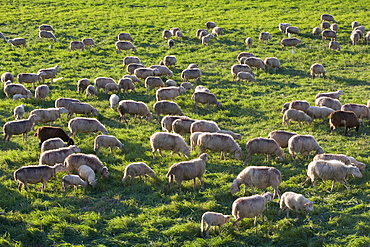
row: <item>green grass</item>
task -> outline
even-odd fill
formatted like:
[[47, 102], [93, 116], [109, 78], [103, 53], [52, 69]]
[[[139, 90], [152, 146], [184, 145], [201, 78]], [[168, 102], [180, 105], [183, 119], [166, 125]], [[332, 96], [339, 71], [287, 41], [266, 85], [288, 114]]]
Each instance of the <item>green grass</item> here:
[[[294, 165], [286, 150], [286, 160], [282, 162], [272, 161], [268, 164], [265, 156], [255, 155], [251, 164], [275, 166], [283, 173], [283, 181], [279, 190], [299, 192], [315, 202], [315, 211], [307, 216], [291, 213], [292, 218], [278, 217], [278, 198], [267, 205], [264, 223], [259, 218], [257, 227], [253, 228], [253, 219], [243, 219], [240, 233], [229, 224], [225, 225], [220, 236], [212, 234], [209, 240], [200, 239], [199, 228], [201, 216], [206, 210], [230, 214], [233, 201], [243, 194], [230, 195], [229, 190], [232, 181], [244, 167], [243, 162], [233, 159], [219, 160], [219, 153], [211, 153], [204, 179], [206, 188], [201, 191], [199, 185], [194, 189], [191, 181], [183, 182], [181, 195], [176, 194], [176, 183], [169, 196], [166, 192], [168, 182], [165, 175], [171, 165], [185, 159], [164, 151], [165, 157], [152, 160], [149, 137], [162, 128], [155, 122], [134, 122], [131, 116], [128, 124], [119, 121], [119, 113], [109, 108], [108, 95], [102, 93], [96, 98], [87, 98], [76, 91], [77, 81], [82, 78], [111, 77], [118, 81], [126, 73], [122, 65], [122, 59], [133, 52], [116, 54], [114, 44], [120, 32], [130, 32], [137, 48], [136, 54], [146, 66], [157, 64], [167, 55], [176, 55], [178, 62], [172, 79], [181, 83], [180, 72], [191, 63], [198, 64], [203, 73], [200, 84], [209, 88], [224, 105], [220, 110], [213, 107], [208, 111], [201, 105], [198, 113], [194, 111], [190, 92], [184, 93], [175, 100], [186, 115], [192, 118], [216, 121], [221, 128], [242, 134], [243, 138], [239, 142], [246, 157], [245, 144], [253, 137], [266, 137], [270, 131], [279, 129], [314, 135], [326, 153], [341, 153], [353, 156], [361, 162], [370, 163], [368, 144], [370, 140], [369, 122], [346, 138], [342, 129], [331, 135], [329, 125], [316, 123], [299, 128], [294, 122], [289, 128], [282, 125], [281, 107], [286, 102], [294, 100], [306, 100], [313, 106], [316, 93], [340, 90], [345, 92], [340, 102], [366, 104], [369, 98], [369, 47], [362, 43], [353, 47], [350, 43], [351, 22], [356, 20], [362, 25], [369, 27], [367, 2], [363, 0], [354, 2], [312, 1], [194, 1], [188, 0], [180, 1], [72, 1], [8, 0], [0, 3], [3, 14], [0, 24], [0, 31], [8, 38], [22, 37], [27, 39], [27, 48], [14, 48], [4, 41], [0, 42], [0, 72], [10, 72], [15, 75], [25, 72], [34, 73], [43, 68], [59, 65], [61, 69], [57, 77], [64, 78], [50, 86], [50, 97], [44, 102], [29, 99], [22, 101], [28, 114], [32, 109], [53, 107], [55, 99], [62, 97], [76, 98], [94, 105], [100, 112], [98, 119], [107, 127], [109, 134], [114, 135], [125, 144], [124, 153], [102, 149], [99, 157], [112, 173], [109, 180], [99, 179], [96, 188], [61, 191], [61, 178], [66, 174], [57, 174], [56, 178], [48, 182], [46, 192], [40, 193], [41, 184], [31, 185], [29, 192], [19, 192], [12, 173], [21, 166], [37, 164], [40, 153], [37, 140], [30, 131], [27, 143], [19, 136], [13, 136], [10, 143], [0, 140], [0, 246], [247, 246], [370, 246], [370, 240], [368, 223], [370, 186], [368, 170], [363, 172], [363, 178], [350, 178], [351, 192], [338, 184], [332, 193], [328, 193], [332, 182], [319, 182], [317, 193], [310, 183], [301, 188], [309, 161], [299, 159]], [[237, 63], [237, 54], [244, 51], [252, 52], [262, 59], [271, 56], [279, 58], [283, 67], [275, 74], [256, 71], [256, 83], [234, 83], [229, 67]], [[333, 14], [339, 26], [338, 38], [342, 48], [340, 52], [328, 50], [328, 42], [311, 36], [311, 29], [320, 25], [320, 16], [323, 12]], [[122, 186], [121, 181], [126, 164], [143, 160], [158, 174], [141, 182], [137, 178], [134, 185]], [[303, 44], [298, 46], [293, 55], [289, 49], [281, 51], [280, 40], [285, 37], [277, 28], [279, 22], [287, 22], [300, 28]], [[206, 21], [214, 21], [225, 30], [225, 35], [211, 41], [209, 47], [203, 46], [195, 36], [196, 30], [205, 27]], [[21, 103], [6, 99], [1, 89], [0, 97], [0, 126], [13, 119], [13, 109]], [[137, 92], [119, 98], [145, 101], [151, 110], [156, 98], [153, 88], [147, 96], [144, 86], [137, 86]], [[161, 39], [162, 30], [178, 26], [186, 37], [182, 40], [175, 40], [174, 48], [168, 49], [166, 40]], [[69, 41], [92, 37], [99, 46], [83, 51], [68, 51]], [[51, 24], [56, 31], [57, 42], [40, 41], [37, 35], [39, 24]], [[93, 141], [96, 135], [78, 134], [75, 141], [84, 153], [93, 153]], [[315, 62], [324, 64], [328, 78], [310, 79], [309, 68]], [[257, 41], [261, 31], [271, 32], [272, 38], [267, 45]], [[64, 116], [53, 125], [67, 129], [68, 119]], [[245, 37], [253, 37], [253, 47], [247, 50], [244, 43]], [[195, 158], [199, 151], [193, 151], [190, 158]]]

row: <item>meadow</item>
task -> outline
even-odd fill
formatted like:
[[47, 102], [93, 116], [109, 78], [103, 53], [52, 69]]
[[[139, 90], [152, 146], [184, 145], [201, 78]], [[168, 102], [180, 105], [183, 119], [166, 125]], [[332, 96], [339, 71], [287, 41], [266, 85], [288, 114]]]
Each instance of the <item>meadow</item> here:
[[[219, 160], [219, 153], [211, 153], [206, 167], [204, 191], [190, 181], [182, 183], [182, 194], [177, 194], [176, 185], [167, 193], [168, 180], [165, 175], [172, 164], [185, 160], [184, 156], [172, 155], [167, 150], [164, 157], [153, 160], [149, 141], [150, 135], [162, 130], [158, 122], [135, 121], [131, 116], [128, 124], [119, 121], [119, 113], [109, 107], [109, 95], [101, 92], [94, 98], [87, 98], [76, 90], [77, 80], [87, 77], [91, 82], [100, 75], [117, 80], [126, 74], [121, 61], [127, 55], [137, 55], [146, 66], [157, 64], [167, 55], [175, 55], [177, 60], [172, 79], [181, 84], [180, 72], [191, 63], [197, 64], [203, 73], [199, 84], [208, 87], [223, 104], [222, 108], [211, 107], [208, 112], [202, 104], [197, 112], [193, 108], [192, 91], [187, 91], [174, 100], [190, 118], [216, 121], [221, 128], [239, 133], [243, 136], [238, 142], [243, 150], [243, 160], [246, 156], [245, 143], [255, 137], [266, 137], [271, 130], [285, 130], [314, 136], [326, 153], [343, 153], [354, 157], [365, 164], [370, 164], [369, 152], [370, 128], [368, 119], [358, 132], [351, 131], [349, 136], [343, 136], [343, 128], [331, 135], [329, 124], [316, 120], [313, 124], [300, 127], [295, 122], [289, 127], [282, 125], [281, 106], [293, 100], [306, 100], [313, 106], [316, 93], [342, 90], [341, 103], [366, 104], [369, 99], [370, 48], [362, 40], [359, 45], [352, 46], [350, 40], [351, 22], [355, 20], [369, 29], [368, 1], [276, 1], [227, 1], [186, 0], [180, 1], [143, 1], [91, 0], [81, 1], [3, 0], [0, 4], [3, 13], [0, 23], [0, 31], [8, 38], [22, 37], [27, 39], [27, 48], [13, 47], [5, 41], [0, 41], [0, 73], [36, 73], [39, 69], [52, 67], [58, 64], [61, 68], [57, 76], [64, 78], [49, 85], [50, 94], [46, 101], [38, 101], [34, 98], [17, 101], [6, 99], [1, 86], [0, 95], [0, 125], [13, 120], [13, 109], [23, 102], [27, 116], [32, 109], [53, 107], [56, 99], [60, 97], [75, 98], [91, 104], [99, 110], [98, 120], [106, 126], [110, 135], [114, 135], [124, 143], [124, 151], [103, 149], [98, 156], [112, 174], [109, 179], [99, 179], [96, 188], [70, 188], [66, 193], [61, 190], [61, 178], [67, 173], [58, 173], [56, 177], [48, 182], [45, 193], [40, 192], [41, 184], [31, 185], [29, 191], [18, 191], [13, 172], [22, 166], [38, 164], [40, 152], [37, 138], [30, 131], [28, 141], [23, 141], [21, 136], [13, 136], [10, 142], [0, 141], [0, 246], [322, 246], [370, 246], [369, 208], [370, 176], [367, 170], [363, 171], [363, 178], [349, 178], [350, 192], [339, 183], [330, 194], [331, 181], [318, 181], [318, 191], [314, 190], [310, 182], [302, 186], [310, 160], [298, 159], [294, 164], [286, 148], [286, 161], [267, 161], [265, 155], [255, 155], [249, 165], [274, 166], [284, 175], [280, 190], [301, 193], [315, 203], [315, 210], [307, 215], [291, 213], [291, 218], [277, 215], [280, 201], [276, 198], [267, 205], [263, 221], [259, 217], [257, 226], [253, 227], [253, 219], [244, 219], [240, 224], [240, 232], [229, 223], [224, 226], [220, 236], [211, 232], [211, 239], [201, 239], [199, 226], [202, 214], [208, 210], [230, 215], [232, 202], [243, 195], [242, 190], [234, 195], [230, 195], [230, 185], [239, 172], [245, 168], [243, 161], [230, 158]], [[257, 81], [236, 83], [230, 72], [231, 66], [237, 63], [237, 54], [244, 51], [252, 52], [259, 58], [277, 57], [283, 66], [275, 73], [267, 73], [261, 70], [255, 72]], [[338, 41], [341, 45], [341, 52], [327, 49], [329, 41], [311, 35], [312, 28], [320, 25], [320, 16], [324, 13], [333, 14], [339, 27]], [[121, 181], [126, 164], [143, 161], [156, 171], [156, 176], [142, 181], [135, 179], [135, 184], [123, 186]], [[296, 47], [294, 55], [290, 49], [281, 50], [280, 40], [286, 36], [278, 31], [278, 24], [285, 22], [300, 28], [302, 44]], [[210, 46], [202, 46], [200, 40], [195, 37], [196, 29], [205, 28], [206, 21], [213, 21], [225, 30], [223, 35], [210, 41]], [[152, 112], [156, 93], [152, 88], [147, 95], [142, 85], [137, 85], [137, 90], [125, 96], [121, 92], [120, 99], [144, 101]], [[116, 53], [114, 44], [122, 31], [132, 34], [137, 51]], [[83, 153], [94, 153], [93, 142], [96, 135], [78, 133], [75, 141]], [[179, 27], [186, 38], [175, 40], [175, 46], [169, 50], [166, 40], [161, 38], [162, 30]], [[98, 46], [82, 51], [69, 51], [69, 41], [93, 38]], [[56, 31], [56, 42], [38, 39], [38, 26], [42, 24], [51, 24]], [[327, 77], [311, 79], [308, 68], [314, 63], [324, 64]], [[257, 39], [261, 31], [269, 32], [273, 38], [267, 43], [262, 43]], [[64, 116], [53, 124], [67, 130], [68, 118]], [[244, 39], [251, 36], [254, 42], [250, 49], [246, 48]], [[191, 158], [196, 158], [198, 151], [191, 151]], [[35, 129], [46, 124], [37, 123]], [[251, 195], [248, 187], [246, 196]]]

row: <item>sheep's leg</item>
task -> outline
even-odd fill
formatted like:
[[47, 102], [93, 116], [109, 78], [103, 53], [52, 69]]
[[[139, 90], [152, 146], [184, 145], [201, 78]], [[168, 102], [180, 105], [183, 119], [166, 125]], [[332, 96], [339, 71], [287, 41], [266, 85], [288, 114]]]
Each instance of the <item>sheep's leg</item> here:
[[196, 101], [194, 104], [194, 108], [196, 112], [198, 110], [198, 106]]
[[20, 182], [18, 184], [18, 189], [20, 192], [22, 188], [22, 184], [24, 183]]
[[168, 190], [168, 194], [170, 194], [170, 189], [173, 182], [173, 175], [170, 175], [169, 178], [169, 182], [167, 190]]
[[28, 184], [29, 183], [25, 182], [23, 184], [26, 191], [30, 190], [29, 189]]
[[42, 187], [41, 192], [45, 192], [44, 191], [46, 187], [46, 180], [43, 180], [42, 183]]
[[269, 162], [271, 158], [271, 155], [268, 154], [267, 157], [267, 162]]
[[[255, 216], [254, 223], [254, 228], [257, 224], [257, 222], [258, 216], [259, 215]], [[263, 217], [262, 218], [263, 220]]]
[[314, 186], [315, 191], [317, 191], [316, 180], [311, 179], [311, 180], [313, 184], [313, 188]]
[[130, 182], [132, 186], [134, 183], [134, 177], [132, 176], [130, 176]]
[[333, 188], [334, 189], [336, 182], [337, 181], [333, 180], [332, 186], [330, 191], [328, 192], [332, 192]]
[[199, 177], [199, 178], [201, 185], [201, 189], [204, 189], [204, 183], [202, 177]]
[[346, 180], [340, 180], [342, 181], [338, 181], [343, 184], [348, 191], [350, 191], [350, 187], [348, 185]]
[[153, 159], [156, 159], [154, 154], [156, 151], [154, 148], [152, 151], [152, 155]]
[[238, 223], [241, 219], [242, 218], [238, 218], [233, 224], [234, 227], [236, 225], [239, 232], [240, 232], [240, 228], [238, 224]]
[[193, 178], [193, 186], [195, 189], [196, 183], [196, 178]]
[[207, 224], [206, 231], [206, 238], [209, 238], [209, 232], [211, 225], [209, 224]]
[[160, 149], [158, 149], [158, 151], [161, 156], [162, 157], [163, 157], [162, 150]]

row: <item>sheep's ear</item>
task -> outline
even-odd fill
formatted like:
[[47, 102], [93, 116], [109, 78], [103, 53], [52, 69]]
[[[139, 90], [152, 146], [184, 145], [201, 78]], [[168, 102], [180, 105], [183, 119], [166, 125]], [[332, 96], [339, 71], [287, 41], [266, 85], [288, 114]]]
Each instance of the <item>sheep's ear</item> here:
[[226, 215], [225, 217], [226, 219], [230, 219], [232, 217], [230, 215]]

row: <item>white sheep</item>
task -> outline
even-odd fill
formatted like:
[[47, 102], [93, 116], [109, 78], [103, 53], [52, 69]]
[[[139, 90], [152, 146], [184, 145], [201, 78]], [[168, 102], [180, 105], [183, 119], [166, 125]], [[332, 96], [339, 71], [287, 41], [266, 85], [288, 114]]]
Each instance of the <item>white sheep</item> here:
[[190, 69], [199, 68], [197, 64], [192, 63], [190, 64], [189, 64], [187, 68]]
[[241, 80], [245, 80], [249, 82], [256, 82], [256, 80], [254, 76], [250, 73], [249, 72], [245, 72], [241, 71], [243, 72], [238, 72], [237, 75], [237, 82], [240, 82]]
[[281, 40], [282, 49], [283, 51], [286, 46], [292, 47], [293, 50], [297, 45], [302, 43], [302, 41], [300, 39], [296, 38], [286, 38]]
[[128, 95], [128, 90], [132, 90], [132, 91], [136, 92], [136, 89], [134, 84], [131, 78], [121, 78], [120, 80], [119, 78], [118, 84], [119, 90], [120, 92], [122, 88], [123, 89], [125, 93], [125, 95]]
[[109, 83], [113, 83], [117, 84], [115, 80], [109, 77], [98, 77], [94, 79], [94, 84], [96, 88], [96, 90], [100, 91], [98, 90], [102, 89], [105, 90], [105, 86]]
[[84, 43], [80, 41], [71, 41], [69, 47], [70, 51], [75, 50], [79, 50], [84, 51], [85, 47]]
[[[75, 153], [70, 155], [65, 159], [64, 164], [67, 168], [70, 175], [73, 171], [78, 171], [79, 167], [83, 165], [86, 165], [90, 167], [93, 171], [97, 173], [101, 173], [101, 176], [108, 179], [110, 174], [107, 167], [103, 165], [103, 164], [97, 156], [90, 154]], [[91, 174], [91, 172], [90, 172], [84, 176], [84, 174], [79, 174], [82, 178], [86, 180], [87, 178], [86, 176]]]
[[70, 98], [59, 98], [57, 99], [56, 99], [54, 104], [55, 106], [55, 108], [59, 108], [69, 106], [67, 105], [73, 102], [80, 102], [79, 100]]
[[66, 108], [62, 107], [60, 108], [52, 108], [40, 109], [36, 109], [32, 110], [30, 114], [34, 114], [39, 116], [40, 118], [39, 122], [43, 123], [47, 123], [50, 122], [51, 124], [55, 121], [59, 119], [63, 113], [68, 113], [68, 111]]
[[198, 136], [197, 145], [198, 145], [200, 149], [200, 153], [204, 153], [207, 149], [214, 152], [221, 152], [220, 159], [226, 159], [226, 153], [232, 153], [235, 158], [239, 160], [241, 159], [242, 151], [238, 143], [231, 136], [227, 134], [217, 133], [204, 133]]
[[247, 37], [245, 40], [245, 43], [248, 48], [251, 48], [253, 41], [251, 37]]
[[3, 83], [7, 83], [5, 82], [9, 81], [13, 82], [14, 80], [14, 75], [12, 73], [8, 72], [4, 72], [1, 76], [1, 80]]
[[105, 86], [105, 93], [107, 94], [112, 91], [117, 91], [115, 92], [119, 93], [120, 89], [119, 85], [115, 83], [107, 83]]
[[18, 82], [22, 84], [23, 83], [31, 83], [32, 85], [33, 90], [34, 88], [35, 83], [40, 81], [42, 76], [47, 74], [44, 72], [43, 72], [36, 73], [19, 73], [17, 76]]
[[317, 153], [315, 154], [320, 154], [324, 153], [323, 149], [320, 147], [315, 138], [311, 135], [294, 135], [289, 139], [288, 144], [289, 153], [290, 153], [293, 160], [295, 162], [296, 157], [298, 153], [301, 153], [303, 159], [306, 155], [309, 160], [310, 155], [310, 152], [314, 151]]
[[256, 70], [260, 69], [265, 70], [266, 67], [264, 62], [261, 58], [253, 57], [247, 57], [247, 58], [243, 60], [243, 63], [248, 65], [252, 68], [255, 68]]
[[329, 44], [329, 49], [336, 50], [340, 51], [341, 50], [339, 42], [335, 41], [330, 41]]
[[139, 84], [142, 84], [142, 81], [134, 75], [125, 75], [121, 78], [128, 78], [132, 80], [132, 82], [135, 82]]
[[327, 38], [331, 38], [331, 41], [335, 41], [337, 39], [337, 35], [335, 31], [329, 30], [323, 30], [321, 34], [322, 35], [322, 39], [323, 41]]
[[39, 37], [42, 41], [43, 39], [44, 38], [49, 39], [53, 39], [54, 42], [56, 42], [56, 38], [54, 34], [53, 33], [49, 31], [48, 31], [43, 30], [39, 31]]
[[341, 90], [339, 90], [334, 92], [320, 93], [316, 94], [315, 99], [317, 99], [321, 97], [327, 97], [335, 99], [339, 99], [340, 97], [340, 95], [344, 95], [344, 92]]
[[165, 87], [161, 88], [156, 91], [156, 99], [157, 101], [164, 100], [172, 100], [174, 99], [182, 93], [186, 91], [186, 89], [185, 88], [181, 86], [177, 87], [172, 86], [170, 87]]
[[167, 43], [169, 48], [171, 49], [174, 45], [175, 43], [176, 42], [172, 39], [168, 39]]
[[256, 154], [266, 154], [267, 156], [267, 163], [270, 160], [272, 155], [276, 155], [281, 161], [284, 161], [284, 153], [283, 151], [277, 142], [273, 139], [267, 138], [258, 137], [252, 139], [247, 142], [246, 147], [246, 148], [248, 155], [245, 160], [244, 165], [248, 162], [250, 162], [253, 155]]
[[156, 74], [158, 75], [156, 76], [168, 76], [170, 79], [173, 75], [173, 73], [167, 66], [163, 65], [152, 65], [148, 68], [155, 69], [156, 69], [160, 72]]
[[237, 59], [240, 64], [241, 64], [241, 61], [243, 57], [254, 57], [256, 56], [252, 53], [248, 52], [241, 52], [237, 55]]
[[[179, 85], [187, 90], [189, 90], [193, 89], [194, 86], [189, 82], [184, 82]], [[167, 84], [167, 81], [166, 82]]]
[[330, 29], [333, 31], [337, 32], [339, 28], [339, 26], [335, 23], [334, 23], [330, 25]]
[[149, 110], [149, 109], [145, 103], [140, 101], [127, 100], [123, 100], [119, 102], [117, 111], [119, 112], [120, 116], [119, 120], [121, 121], [122, 119], [123, 118], [127, 124], [126, 114], [133, 115], [135, 116], [135, 121], [137, 116], [140, 116], [140, 123], [142, 117], [146, 117], [146, 121], [151, 122], [152, 120], [152, 114]]
[[45, 97], [46, 99], [49, 95], [49, 87], [46, 85], [38, 85], [40, 86], [36, 87], [35, 92], [35, 97], [36, 99], [40, 99], [44, 101], [45, 101]]
[[189, 157], [190, 155], [190, 149], [181, 135], [172, 133], [162, 132], [157, 132], [150, 137], [150, 142], [152, 149], [152, 155], [154, 160], [155, 158], [154, 154], [157, 150], [162, 157], [163, 157], [162, 152], [162, 150], [171, 150], [171, 154], [174, 153], [178, 153], [180, 156], [179, 152], [183, 153], [185, 157]]
[[212, 38], [215, 36], [212, 34], [208, 34], [204, 36], [203, 35], [201, 39], [202, 41], [202, 45], [210, 46], [209, 45], [211, 38]]
[[109, 99], [110, 107], [113, 108], [117, 107], [119, 103], [119, 96], [115, 94], [112, 94]]
[[314, 106], [310, 106], [307, 110], [307, 115], [311, 117], [313, 120], [316, 119], [322, 119], [324, 123], [325, 122], [330, 114], [334, 111], [333, 109], [323, 106], [324, 107]]
[[167, 79], [165, 82], [165, 86], [167, 87], [172, 86], [177, 86], [177, 85], [176, 81], [175, 81], [171, 79]]
[[273, 69], [276, 74], [277, 69], [279, 69], [281, 65], [279, 60], [277, 59], [279, 58], [273, 57], [267, 57], [266, 59], [265, 57], [264, 63], [266, 67], [266, 71], [268, 69]]
[[117, 38], [118, 38], [119, 41], [128, 41], [133, 42], [133, 39], [130, 33], [119, 33]]
[[140, 177], [141, 180], [142, 176], [146, 176], [153, 177], [155, 174], [155, 172], [147, 165], [143, 162], [135, 162], [137, 163], [132, 163], [126, 166], [122, 180], [123, 185], [125, 185], [125, 181], [130, 175], [130, 180], [132, 186], [135, 177]]
[[77, 117], [72, 119], [68, 122], [68, 127], [74, 139], [78, 131], [79, 132], [84, 133], [97, 132], [99, 131], [106, 135], [108, 134], [108, 132], [103, 124], [101, 124], [98, 120], [94, 118]]
[[98, 95], [98, 91], [97, 90], [94, 86], [90, 85], [88, 85], [86, 89], [86, 97], [91, 96], [96, 96]]
[[268, 138], [273, 139], [276, 141], [281, 148], [285, 148], [288, 147], [288, 142], [291, 137], [297, 134], [293, 132], [291, 132], [280, 130], [274, 130], [276, 131], [272, 131], [268, 134]]
[[350, 111], [354, 112], [359, 119], [364, 125], [364, 119], [370, 119], [370, 109], [365, 105], [352, 103], [348, 103], [343, 105], [342, 104], [341, 110], [344, 111]]
[[354, 31], [353, 31], [350, 36], [350, 37], [352, 44], [353, 45], [354, 45], [358, 44], [361, 38], [360, 34], [358, 32]]
[[340, 101], [338, 99], [334, 99], [329, 97], [320, 97], [315, 100], [315, 105], [318, 106], [324, 106], [332, 109], [336, 111], [341, 109], [342, 105]]
[[169, 56], [165, 56], [163, 60], [164, 65], [168, 67], [173, 66], [175, 66], [177, 61], [176, 56], [171, 55], [173, 56], [167, 55]]
[[201, 224], [201, 228], [200, 226], [201, 231], [201, 235], [203, 238], [204, 228], [204, 224], [208, 225], [207, 226], [205, 230], [207, 239], [209, 236], [209, 231], [212, 225], [213, 226], [218, 226], [218, 231], [220, 235], [222, 225], [226, 223], [229, 223], [231, 216], [229, 215], [224, 215], [220, 213], [212, 212], [206, 212], [202, 215]]
[[312, 35], [314, 36], [318, 36], [322, 33], [322, 29], [319, 27], [314, 27], [312, 31]]
[[38, 115], [32, 114], [29, 115], [28, 119], [23, 120], [19, 120], [7, 122], [3, 125], [4, 140], [6, 141], [10, 141], [11, 137], [14, 135], [18, 135], [22, 134], [24, 140], [28, 141], [27, 140], [28, 131], [29, 133], [33, 128], [34, 124], [41, 119]]
[[195, 147], [196, 148], [199, 135], [204, 133], [206, 132], [193, 132], [192, 134], [191, 132], [190, 139], [190, 146], [192, 151], [195, 151]]
[[330, 27], [330, 23], [325, 21], [320, 24], [322, 25], [320, 25], [322, 30], [329, 29]]
[[101, 147], [109, 147], [110, 151], [111, 153], [112, 151], [112, 147], [116, 147], [121, 151], [123, 150], [123, 146], [124, 146], [115, 136], [109, 135], [98, 135], [94, 140], [94, 151], [98, 154]]
[[84, 114], [86, 117], [90, 115], [98, 116], [99, 114], [98, 110], [94, 107], [89, 104], [90, 103], [78, 102], [72, 102], [66, 106], [66, 108], [68, 111], [68, 117], [72, 117], [74, 113], [75, 114]]
[[168, 30], [164, 30], [162, 33], [162, 38], [169, 39], [172, 35], [172, 33]]
[[39, 30], [42, 31], [43, 30], [48, 31], [55, 32], [54, 28], [50, 25], [46, 24], [43, 24], [39, 26]]
[[216, 96], [212, 93], [202, 92], [194, 92], [191, 98], [194, 102], [194, 108], [197, 112], [198, 108], [198, 104], [200, 103], [203, 104], [207, 104], [207, 110], [209, 110], [210, 103], [211, 104], [216, 104], [217, 107], [221, 109], [222, 105], [218, 100]]
[[294, 109], [289, 109], [285, 111], [283, 116], [283, 120], [282, 124], [286, 124], [288, 127], [290, 121], [297, 121], [299, 126], [301, 126], [301, 122], [306, 122], [309, 124], [311, 124], [313, 120], [312, 119], [312, 118], [302, 111]]
[[15, 39], [10, 39], [6, 42], [9, 43], [13, 46], [15, 47], [18, 46], [26, 47], [26, 39], [22, 38], [13, 38]]
[[333, 16], [334, 15], [326, 14], [322, 14], [320, 18], [321, 21], [335, 22], [334, 23], [336, 22]]
[[97, 183], [97, 179], [95, 177], [95, 173], [93, 169], [90, 166], [82, 164], [77, 169], [77, 171], [80, 177], [86, 181], [87, 181], [87, 183], [93, 187], [95, 187]]
[[56, 149], [48, 150], [40, 154], [39, 163], [39, 165], [47, 165], [52, 166], [58, 163], [63, 163], [66, 157], [71, 154], [73, 153], [77, 153], [81, 151], [76, 145], [72, 145], [67, 147], [63, 147]]
[[136, 63], [140, 64], [141, 62], [139, 57], [135, 56], [127, 56], [123, 59], [123, 63], [124, 67], [132, 63]]
[[207, 21], [209, 22], [205, 22], [207, 23], [205, 24], [207, 29], [214, 29], [212, 28], [216, 27], [216, 23], [211, 21]]
[[61, 138], [57, 137], [53, 138], [50, 138], [44, 141], [41, 145], [41, 153], [45, 152], [46, 151], [60, 148], [65, 147], [67, 146]]
[[181, 135], [185, 134], [190, 133], [190, 128], [192, 123], [196, 121], [196, 120], [188, 118], [180, 118], [173, 121], [172, 126], [172, 128], [173, 132]]
[[280, 199], [280, 203], [279, 216], [282, 212], [286, 211], [287, 213], [287, 217], [289, 217], [289, 210], [303, 211], [306, 213], [309, 211], [313, 212], [314, 210], [314, 203], [306, 198], [301, 194], [296, 193], [292, 192], [286, 192], [284, 193], [283, 193]]
[[90, 46], [95, 47], [97, 46], [95, 42], [92, 38], [84, 38], [82, 41], [82, 42], [86, 48], [87, 47]]
[[141, 79], [145, 79], [150, 76], [156, 76], [160, 74], [160, 71], [158, 69], [154, 68], [155, 69], [147, 68], [136, 68], [134, 71], [134, 73], [136, 77]]
[[13, 95], [13, 101], [20, 99], [24, 99], [28, 97], [27, 96], [20, 94], [17, 94]]
[[216, 36], [223, 35], [223, 31], [224, 32], [222, 28], [220, 27], [214, 27], [212, 30], [212, 34]]
[[175, 120], [182, 118], [188, 119], [188, 117], [184, 116], [166, 116], [162, 118], [161, 123], [162, 131], [169, 132], [173, 131], [172, 130], [172, 125]]
[[271, 37], [270, 33], [266, 32], [261, 32], [259, 35], [259, 40], [262, 42], [266, 41], [266, 44], [271, 38]]
[[337, 160], [343, 162], [346, 166], [352, 165], [357, 167], [361, 170], [365, 170], [366, 166], [367, 165], [363, 163], [358, 161], [354, 158], [353, 157], [342, 154], [329, 154], [323, 153], [325, 154], [319, 154], [314, 156], [313, 160]]
[[294, 34], [299, 35], [300, 33], [300, 31], [298, 27], [292, 26], [288, 26], [285, 31], [285, 32], [289, 37], [289, 34]]
[[128, 63], [126, 70], [129, 74], [129, 75], [133, 75], [135, 70], [135, 69], [142, 68], [146, 68], [145, 65], [144, 65], [141, 63], [130, 63], [129, 65]]
[[25, 112], [24, 106], [26, 105], [20, 104], [22, 105], [17, 105], [19, 106], [15, 107], [13, 111], [15, 120], [21, 120]]
[[323, 65], [318, 63], [314, 63], [316, 64], [312, 64], [310, 68], [310, 73], [313, 80], [315, 77], [316, 76], [320, 76], [321, 74], [324, 79], [326, 73]]
[[254, 74], [252, 70], [249, 65], [245, 64], [236, 64], [231, 67], [231, 74], [232, 74], [234, 78], [236, 78], [238, 73], [241, 72], [247, 72], [253, 75], [254, 77]]
[[163, 101], [157, 101], [153, 106], [153, 108], [157, 118], [157, 122], [159, 123], [160, 116], [161, 114], [178, 115], [184, 115], [182, 111], [177, 103], [165, 100], [161, 100]]
[[72, 185], [76, 190], [77, 188], [77, 186], [81, 186], [85, 188], [86, 188], [88, 184], [83, 180], [82, 180], [80, 176], [76, 175], [72, 175], [68, 174], [70, 175], [65, 175], [62, 179], [62, 187], [63, 191], [65, 191], [69, 188], [68, 187]]
[[207, 88], [201, 85], [200, 85], [196, 86], [196, 87], [194, 91], [195, 92], [205, 92], [210, 93], [210, 90]]
[[218, 126], [216, 122], [208, 120], [198, 120], [191, 125], [190, 129], [191, 133], [198, 132], [217, 132], [221, 129]]
[[185, 161], [173, 164], [166, 175], [169, 179], [168, 189], [168, 193], [170, 193], [170, 187], [175, 179], [178, 185], [178, 193], [181, 193], [181, 185], [182, 181], [187, 180], [193, 180], [194, 182], [194, 188], [195, 186], [195, 178], [199, 179], [201, 184], [201, 188], [204, 189], [204, 183], [202, 179], [204, 172], [205, 172], [206, 162], [208, 159], [208, 154], [204, 153], [202, 153], [197, 159], [193, 159], [189, 161]]
[[184, 82], [188, 82], [191, 79], [195, 79], [194, 82], [195, 84], [199, 82], [202, 74], [201, 70], [198, 68], [193, 68], [191, 69], [186, 69], [181, 72], [181, 78], [182, 78]]
[[288, 23], [279, 23], [278, 28], [279, 26], [279, 30], [283, 33], [285, 33], [288, 26], [289, 28], [290, 24]]
[[126, 50], [124, 51], [133, 50], [131, 51], [136, 52], [136, 47], [129, 41], [118, 41], [115, 43], [116, 49], [116, 53], [120, 53], [120, 50]]
[[[53, 83], [53, 79], [55, 78], [57, 74], [60, 69], [59, 65], [56, 65], [56, 66], [49, 68], [42, 69], [38, 70], [38, 74], [42, 74], [41, 77], [42, 83], [46, 82], [45, 81], [45, 79], [50, 79], [50, 83], [52, 84]], [[43, 72], [44, 74], [41, 73]]]

